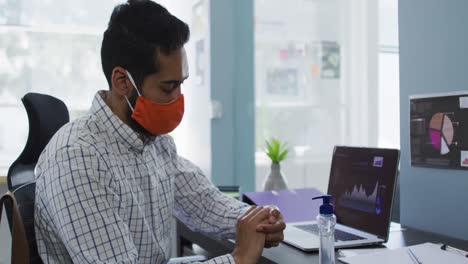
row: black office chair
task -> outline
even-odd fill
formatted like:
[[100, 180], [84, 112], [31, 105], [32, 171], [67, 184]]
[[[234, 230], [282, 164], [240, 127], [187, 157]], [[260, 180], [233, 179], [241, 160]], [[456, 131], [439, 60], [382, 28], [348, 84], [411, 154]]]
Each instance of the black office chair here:
[[[34, 229], [34, 212], [35, 190], [35, 180], [34, 169], [41, 153], [47, 144], [60, 127], [69, 121], [69, 113], [65, 104], [60, 100], [54, 97], [47, 95], [35, 93], [28, 93], [21, 99], [26, 109], [29, 121], [29, 135], [25, 147], [20, 155], [9, 168], [7, 178], [9, 190], [13, 193], [16, 199], [24, 226], [26, 235], [29, 245], [30, 263], [43, 263], [38, 255]], [[11, 217], [11, 206], [5, 205], [11, 231], [12, 224]]]
[[37, 251], [37, 246], [35, 238], [34, 221], [34, 208], [35, 186], [35, 182], [23, 184], [13, 192], [9, 191], [1, 197], [0, 204], [0, 209], [4, 206], [6, 212], [12, 238], [11, 257], [11, 263], [42, 263]]

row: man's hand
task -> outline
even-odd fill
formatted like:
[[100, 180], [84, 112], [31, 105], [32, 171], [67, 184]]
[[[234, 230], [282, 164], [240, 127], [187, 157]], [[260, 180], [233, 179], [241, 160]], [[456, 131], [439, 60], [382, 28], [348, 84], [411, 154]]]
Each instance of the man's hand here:
[[266, 235], [264, 233], [256, 231], [256, 227], [263, 223], [268, 223], [270, 214], [270, 209], [261, 207], [252, 206], [245, 214], [238, 219], [236, 230], [236, 246], [232, 254], [236, 264], [253, 264], [257, 262], [262, 252], [265, 242]]
[[276, 206], [264, 206], [269, 209], [269, 214], [268, 223], [260, 224], [257, 226], [256, 230], [265, 234], [266, 235], [265, 246], [267, 248], [274, 247], [278, 246], [280, 242], [284, 240], [284, 236], [283, 232], [286, 227], [281, 214], [279, 210]]

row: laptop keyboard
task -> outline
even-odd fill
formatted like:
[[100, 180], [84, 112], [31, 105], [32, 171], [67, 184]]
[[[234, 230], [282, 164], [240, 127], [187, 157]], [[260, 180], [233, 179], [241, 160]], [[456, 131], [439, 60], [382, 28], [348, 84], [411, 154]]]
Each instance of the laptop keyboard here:
[[[335, 241], [347, 241], [360, 240], [365, 238], [337, 229], [335, 229]], [[309, 232], [318, 236], [319, 234], [319, 229], [317, 224], [307, 224], [305, 225], [296, 225], [295, 227], [305, 231]]]

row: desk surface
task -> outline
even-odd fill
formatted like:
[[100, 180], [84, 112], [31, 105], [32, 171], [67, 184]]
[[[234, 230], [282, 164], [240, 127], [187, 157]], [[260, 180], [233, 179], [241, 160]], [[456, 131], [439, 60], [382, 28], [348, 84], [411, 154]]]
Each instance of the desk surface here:
[[[445, 243], [458, 248], [468, 251], [468, 241], [460, 240], [417, 230], [401, 226], [393, 223], [388, 242], [384, 246], [391, 249], [418, 244], [426, 242], [439, 243]], [[304, 252], [286, 244], [282, 243], [277, 247], [264, 250], [259, 263], [293, 263], [297, 264], [308, 263], [319, 263], [318, 253], [310, 253]], [[178, 221], [177, 226], [179, 238], [195, 243], [215, 255], [219, 255], [232, 252], [234, 246], [234, 242], [227, 240], [216, 240], [204, 235], [192, 231]]]

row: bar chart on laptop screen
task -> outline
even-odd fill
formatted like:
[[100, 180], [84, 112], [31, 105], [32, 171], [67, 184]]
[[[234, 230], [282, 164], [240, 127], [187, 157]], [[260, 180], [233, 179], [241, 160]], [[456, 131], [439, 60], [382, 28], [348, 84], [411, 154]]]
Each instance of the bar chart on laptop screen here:
[[340, 206], [379, 216], [382, 211], [382, 200], [388, 188], [382, 180], [384, 176], [382, 169], [384, 160], [383, 157], [375, 156], [372, 161], [362, 160], [363, 161], [354, 160], [346, 170], [337, 171], [338, 175], [347, 175], [342, 177], [338, 176], [341, 187], [337, 197], [337, 202]]
[[381, 199], [377, 195], [379, 188], [385, 188], [385, 186], [380, 186], [377, 181], [373, 189], [374, 190], [367, 191], [363, 185], [358, 186], [354, 185], [352, 191], [346, 191], [340, 198], [340, 204], [346, 207], [355, 209], [370, 213], [380, 214], [381, 210]]

